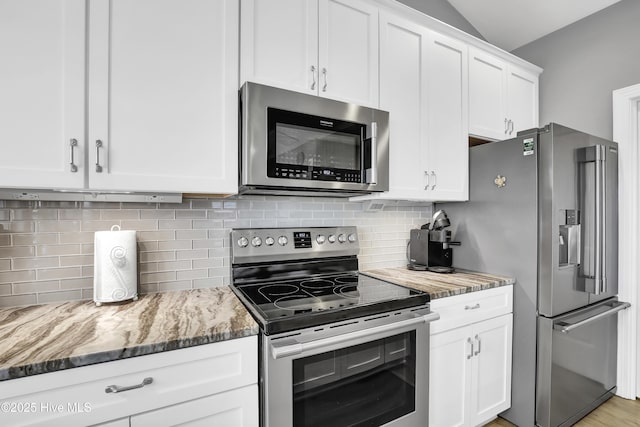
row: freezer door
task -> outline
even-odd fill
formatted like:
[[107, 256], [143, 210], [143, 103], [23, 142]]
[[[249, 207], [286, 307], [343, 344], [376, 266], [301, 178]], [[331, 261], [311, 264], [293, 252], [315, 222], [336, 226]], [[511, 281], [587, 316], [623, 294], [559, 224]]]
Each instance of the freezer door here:
[[628, 303], [619, 302], [614, 298], [590, 307], [554, 318], [538, 317], [539, 337], [537, 377], [536, 425], [543, 427], [571, 425], [588, 413], [613, 394], [616, 387], [617, 353], [617, 312], [629, 307]]

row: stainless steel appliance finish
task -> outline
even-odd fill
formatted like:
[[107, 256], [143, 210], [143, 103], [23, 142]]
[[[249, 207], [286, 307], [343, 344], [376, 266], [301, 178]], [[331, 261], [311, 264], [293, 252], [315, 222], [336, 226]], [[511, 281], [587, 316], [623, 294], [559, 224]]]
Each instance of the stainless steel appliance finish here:
[[429, 295], [359, 274], [357, 270], [358, 237], [356, 227], [309, 227], [304, 228], [258, 229], [236, 229], [231, 232], [233, 289], [260, 325], [260, 379], [261, 425], [266, 427], [309, 426], [358, 426], [381, 425], [414, 427], [428, 425], [428, 376], [429, 322], [440, 317], [429, 311]]
[[617, 302], [617, 144], [553, 123], [543, 128], [520, 132], [517, 138], [476, 146], [470, 149], [470, 202], [438, 204], [437, 208], [445, 208], [451, 216], [455, 235], [466, 244], [456, 250], [455, 266], [513, 276], [517, 280], [514, 290], [512, 408], [500, 415], [518, 426], [569, 426], [615, 393], [617, 312], [629, 304]]
[[240, 96], [241, 135], [240, 142], [240, 176], [239, 191], [244, 194], [311, 195], [350, 196], [388, 190], [389, 180], [389, 112], [248, 82], [241, 87]]

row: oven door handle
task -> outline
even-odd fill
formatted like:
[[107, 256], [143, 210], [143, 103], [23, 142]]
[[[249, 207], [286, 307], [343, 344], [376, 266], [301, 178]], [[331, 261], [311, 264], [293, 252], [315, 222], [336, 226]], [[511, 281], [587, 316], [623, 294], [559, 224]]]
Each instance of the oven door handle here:
[[279, 359], [303, 353], [309, 351], [356, 339], [387, 332], [397, 329], [434, 321], [441, 317], [438, 313], [430, 312], [432, 313], [409, 319], [390, 323], [369, 328], [362, 330], [302, 343], [292, 338], [285, 339], [279, 343], [270, 343], [272, 359]]

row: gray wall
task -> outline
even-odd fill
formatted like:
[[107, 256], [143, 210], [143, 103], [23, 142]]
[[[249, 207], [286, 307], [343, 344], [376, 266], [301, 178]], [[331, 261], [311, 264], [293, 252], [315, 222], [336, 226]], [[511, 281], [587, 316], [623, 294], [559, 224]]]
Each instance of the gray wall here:
[[605, 138], [612, 139], [612, 90], [640, 83], [640, 0], [624, 0], [595, 14], [513, 51], [516, 55], [545, 69], [540, 79], [540, 125], [555, 122]]
[[483, 36], [446, 0], [399, 0], [399, 2], [404, 4], [430, 16], [446, 23], [478, 38], [485, 40]]

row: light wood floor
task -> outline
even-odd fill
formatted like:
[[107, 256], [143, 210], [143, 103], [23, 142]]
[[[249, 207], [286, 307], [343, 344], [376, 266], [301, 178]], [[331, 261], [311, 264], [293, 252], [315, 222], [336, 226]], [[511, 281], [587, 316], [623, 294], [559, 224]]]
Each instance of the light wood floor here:
[[[635, 427], [640, 426], [640, 400], [629, 400], [614, 396], [577, 423], [575, 427]], [[484, 427], [514, 427], [508, 421], [498, 418]]]

